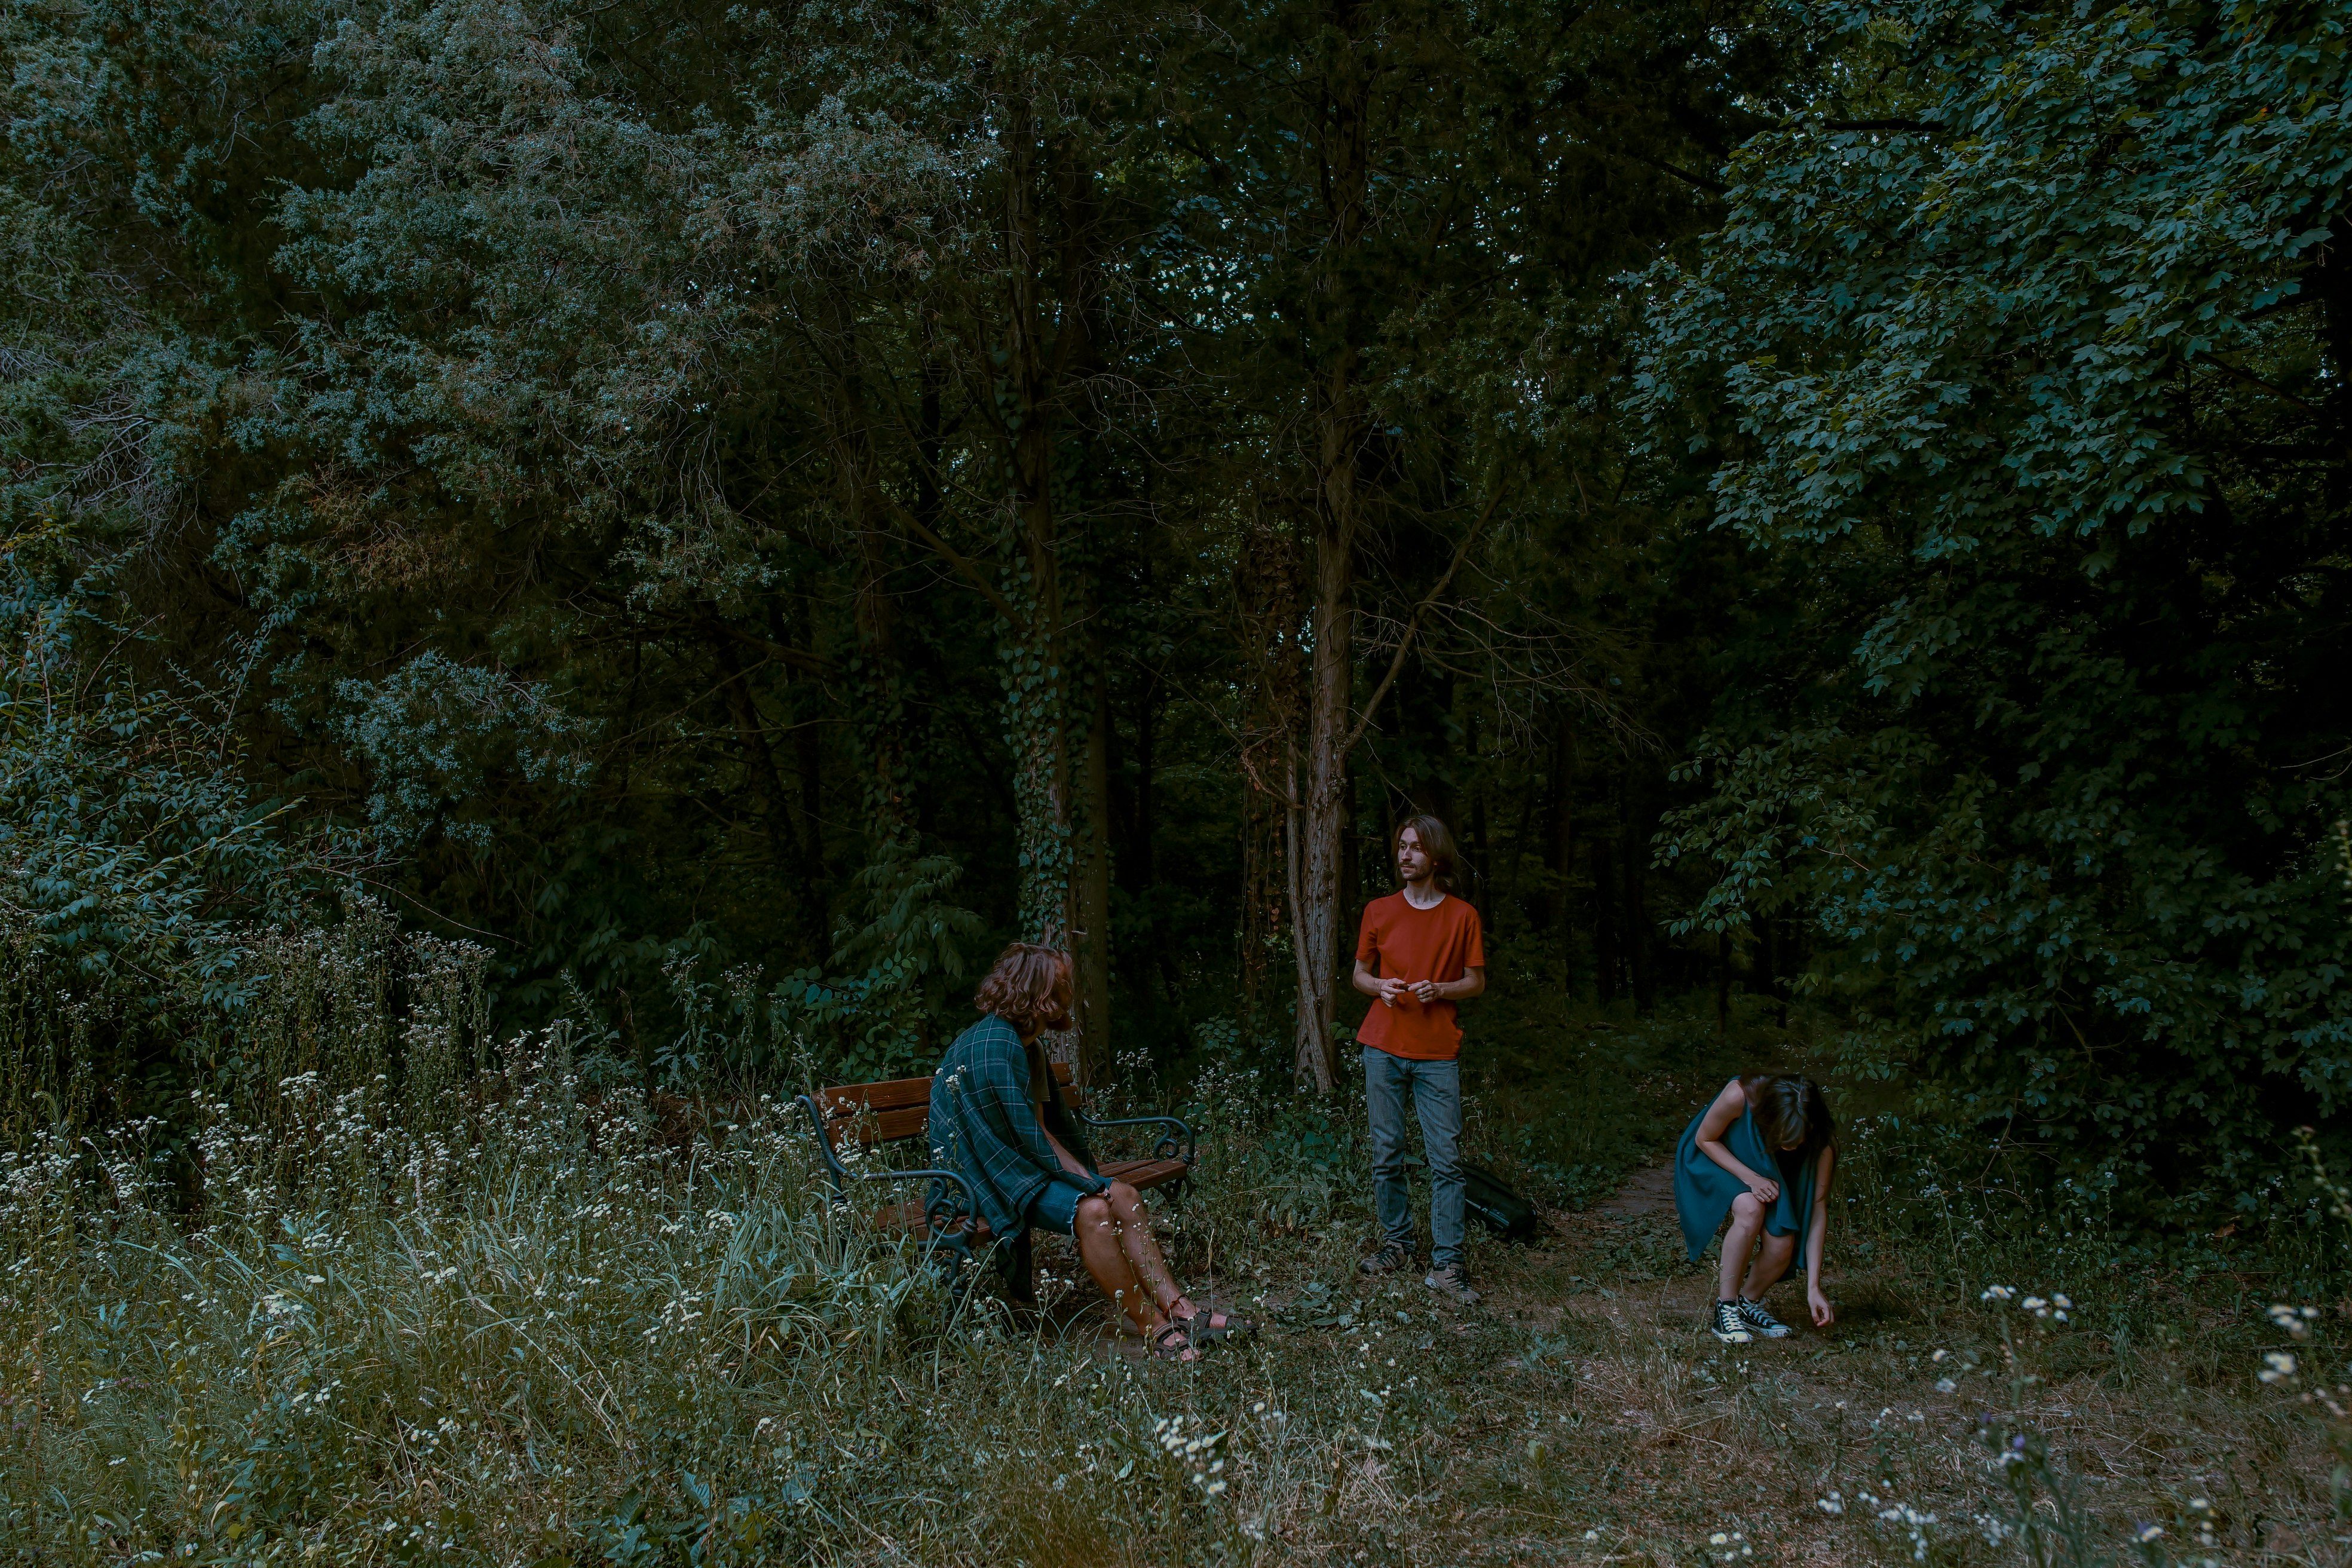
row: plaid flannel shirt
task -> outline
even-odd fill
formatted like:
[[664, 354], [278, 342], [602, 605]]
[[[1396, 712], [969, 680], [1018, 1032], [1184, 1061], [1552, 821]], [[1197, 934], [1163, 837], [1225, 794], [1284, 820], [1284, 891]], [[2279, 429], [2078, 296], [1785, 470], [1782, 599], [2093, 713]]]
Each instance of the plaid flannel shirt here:
[[[1028, 1098], [1031, 1072], [1027, 1050], [1015, 1030], [1003, 1019], [989, 1014], [958, 1036], [933, 1075], [928, 1133], [936, 1162], [962, 1173], [972, 1186], [981, 1214], [995, 1236], [1015, 1237], [1026, 1226], [1029, 1204], [1054, 1180], [1064, 1180], [1090, 1193], [1108, 1185], [1098, 1174], [1078, 1175], [1063, 1168]], [[1047, 1073], [1046, 1117], [1064, 1147], [1092, 1172], [1093, 1159], [1067, 1115], [1059, 1088]]]

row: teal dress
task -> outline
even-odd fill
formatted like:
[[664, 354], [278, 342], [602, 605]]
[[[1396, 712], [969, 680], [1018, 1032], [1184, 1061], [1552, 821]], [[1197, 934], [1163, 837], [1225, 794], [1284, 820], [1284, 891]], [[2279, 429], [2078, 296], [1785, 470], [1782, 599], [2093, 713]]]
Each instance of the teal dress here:
[[[1703, 1109], [1682, 1134], [1675, 1165], [1675, 1195], [1690, 1259], [1697, 1261], [1723, 1225], [1736, 1196], [1748, 1190], [1744, 1183], [1717, 1163], [1698, 1147], [1697, 1133], [1706, 1113]], [[1801, 1258], [1811, 1213], [1819, 1166], [1818, 1151], [1806, 1158], [1783, 1162], [1766, 1149], [1750, 1111], [1744, 1111], [1723, 1141], [1735, 1158], [1753, 1171], [1779, 1179], [1780, 1194], [1765, 1216], [1764, 1229], [1769, 1235], [1794, 1235]]]

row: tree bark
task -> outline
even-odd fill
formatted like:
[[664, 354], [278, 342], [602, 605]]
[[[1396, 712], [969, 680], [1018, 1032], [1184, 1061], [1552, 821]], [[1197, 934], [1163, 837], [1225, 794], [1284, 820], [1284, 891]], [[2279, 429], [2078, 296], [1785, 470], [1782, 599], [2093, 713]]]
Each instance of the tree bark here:
[[1024, 622], [1013, 629], [1016, 648], [1007, 675], [1008, 722], [1016, 758], [1015, 792], [1021, 816], [1021, 923], [1026, 939], [1057, 946], [1069, 942], [1070, 849], [1063, 615], [1052, 491], [1052, 420], [1046, 406], [1048, 371], [1039, 302], [1039, 222], [1035, 200], [1035, 128], [1025, 105], [1019, 105], [1007, 130], [1005, 241], [1009, 292], [1005, 360], [1019, 424], [1012, 433], [1013, 498], [1018, 542], [1026, 579], [1017, 605]]
[[1474, 698], [1466, 727], [1472, 773], [1469, 831], [1470, 860], [1469, 871], [1470, 902], [1479, 910], [1487, 941], [1498, 940], [1502, 933], [1499, 913], [1490, 895], [1490, 853], [1480, 716]]
[[1296, 1075], [1325, 1094], [1336, 1084], [1337, 1058], [1334, 1037], [1340, 863], [1345, 846], [1348, 809], [1346, 759], [1342, 747], [1351, 720], [1354, 534], [1352, 451], [1335, 417], [1327, 422], [1327, 484], [1345, 470], [1317, 537], [1314, 606], [1315, 643], [1310, 668], [1307, 751], [1304, 794], [1294, 812], [1294, 932], [1298, 980]]
[[709, 639], [722, 677], [721, 688], [743, 750], [745, 763], [762, 798], [772, 858], [780, 872], [787, 870], [798, 858], [790, 799], [766, 734], [750, 681], [730, 637], [716, 627], [718, 634]]
[[1273, 965], [1297, 899], [1297, 745], [1305, 707], [1305, 679], [1297, 632], [1305, 616], [1305, 596], [1297, 542], [1289, 531], [1260, 514], [1251, 518], [1234, 572], [1234, 589], [1244, 638], [1255, 665], [1238, 759], [1249, 785], [1245, 793], [1241, 977], [1253, 1039], [1271, 1037], [1277, 1014], [1276, 989], [1283, 983]]
[[1617, 940], [1616, 905], [1619, 897], [1611, 839], [1597, 836], [1591, 842], [1590, 856], [1593, 897], [1596, 999], [1604, 1006], [1613, 1003], [1619, 992], [1622, 967]]
[[1077, 1071], [1080, 1083], [1090, 1087], [1108, 1081], [1111, 1066], [1111, 898], [1112, 861], [1108, 755], [1111, 741], [1108, 682], [1102, 677], [1102, 661], [1097, 649], [1091, 688], [1091, 717], [1082, 773], [1084, 787], [1080, 814], [1084, 838], [1073, 886], [1072, 937], [1080, 1047]]
[[1564, 995], [1577, 995], [1580, 983], [1576, 969], [1573, 886], [1575, 861], [1575, 775], [1578, 760], [1575, 733], [1571, 721], [1563, 714], [1556, 733], [1550, 793], [1549, 865], [1554, 876], [1554, 888], [1547, 911], [1555, 931], [1562, 964]]
[[1320, 151], [1330, 236], [1316, 288], [1330, 359], [1318, 409], [1318, 497], [1312, 596], [1314, 642], [1309, 673], [1304, 795], [1293, 794], [1293, 921], [1298, 985], [1295, 1072], [1325, 1094], [1336, 1085], [1335, 994], [1339, 961], [1340, 859], [1349, 824], [1346, 747], [1351, 731], [1355, 556], [1360, 523], [1358, 474], [1363, 438], [1357, 310], [1348, 265], [1361, 238], [1369, 168], [1369, 83], [1355, 36], [1356, 7], [1341, 3], [1331, 13], [1340, 43], [1328, 85], [1328, 135]]
[[[795, 837], [799, 850], [799, 877], [803, 926], [811, 963], [821, 963], [830, 951], [829, 884], [823, 825], [824, 737], [817, 721], [822, 698], [805, 676], [793, 682], [793, 734], [797, 802]], [[794, 613], [789, 625], [780, 605], [771, 605], [771, 625], [776, 641], [791, 646], [805, 646], [812, 640], [805, 622], [808, 607], [805, 598], [796, 595], [792, 601]]]
[[1621, 796], [1622, 862], [1625, 919], [1622, 939], [1637, 1011], [1645, 1017], [1654, 1012], [1656, 994], [1653, 960], [1654, 944], [1652, 924], [1647, 912], [1644, 868], [1647, 859], [1647, 828], [1642, 826], [1646, 795], [1637, 789], [1636, 782], [1630, 777]]
[[901, 839], [908, 825], [907, 738], [903, 686], [893, 645], [894, 616], [887, 584], [890, 569], [888, 515], [868, 418], [855, 323], [844, 320], [833, 333], [840, 353], [837, 390], [830, 406], [830, 440], [840, 504], [852, 538], [856, 566], [853, 616], [858, 647], [855, 675], [856, 734], [867, 766], [866, 812], [876, 849]]

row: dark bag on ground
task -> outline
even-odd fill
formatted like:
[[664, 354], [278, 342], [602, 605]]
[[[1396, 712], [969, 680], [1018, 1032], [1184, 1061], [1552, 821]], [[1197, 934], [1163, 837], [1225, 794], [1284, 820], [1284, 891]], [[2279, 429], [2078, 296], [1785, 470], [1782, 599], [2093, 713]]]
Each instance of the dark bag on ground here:
[[1469, 1214], [1507, 1240], [1528, 1241], [1536, 1237], [1542, 1226], [1535, 1207], [1506, 1186], [1497, 1177], [1484, 1168], [1465, 1163], [1462, 1168], [1465, 1184], [1465, 1205]]

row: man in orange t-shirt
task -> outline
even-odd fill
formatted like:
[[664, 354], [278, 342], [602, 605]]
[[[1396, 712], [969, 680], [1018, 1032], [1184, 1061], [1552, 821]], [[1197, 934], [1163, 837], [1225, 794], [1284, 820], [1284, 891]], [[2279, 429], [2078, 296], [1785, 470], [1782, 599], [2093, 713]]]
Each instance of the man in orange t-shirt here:
[[1432, 1184], [1432, 1269], [1423, 1283], [1466, 1306], [1479, 1300], [1464, 1270], [1465, 1186], [1458, 1153], [1463, 1118], [1457, 1058], [1461, 1038], [1455, 1003], [1484, 993], [1483, 930], [1475, 909], [1446, 892], [1454, 856], [1451, 835], [1434, 816], [1416, 816], [1399, 826], [1393, 845], [1402, 889], [1369, 904], [1362, 917], [1353, 977], [1355, 988], [1376, 1000], [1358, 1031], [1366, 1077], [1376, 1210], [1383, 1239], [1360, 1267], [1367, 1276], [1391, 1273], [1414, 1266], [1414, 1238], [1406, 1174], [1404, 1107], [1410, 1098], [1419, 1116]]

